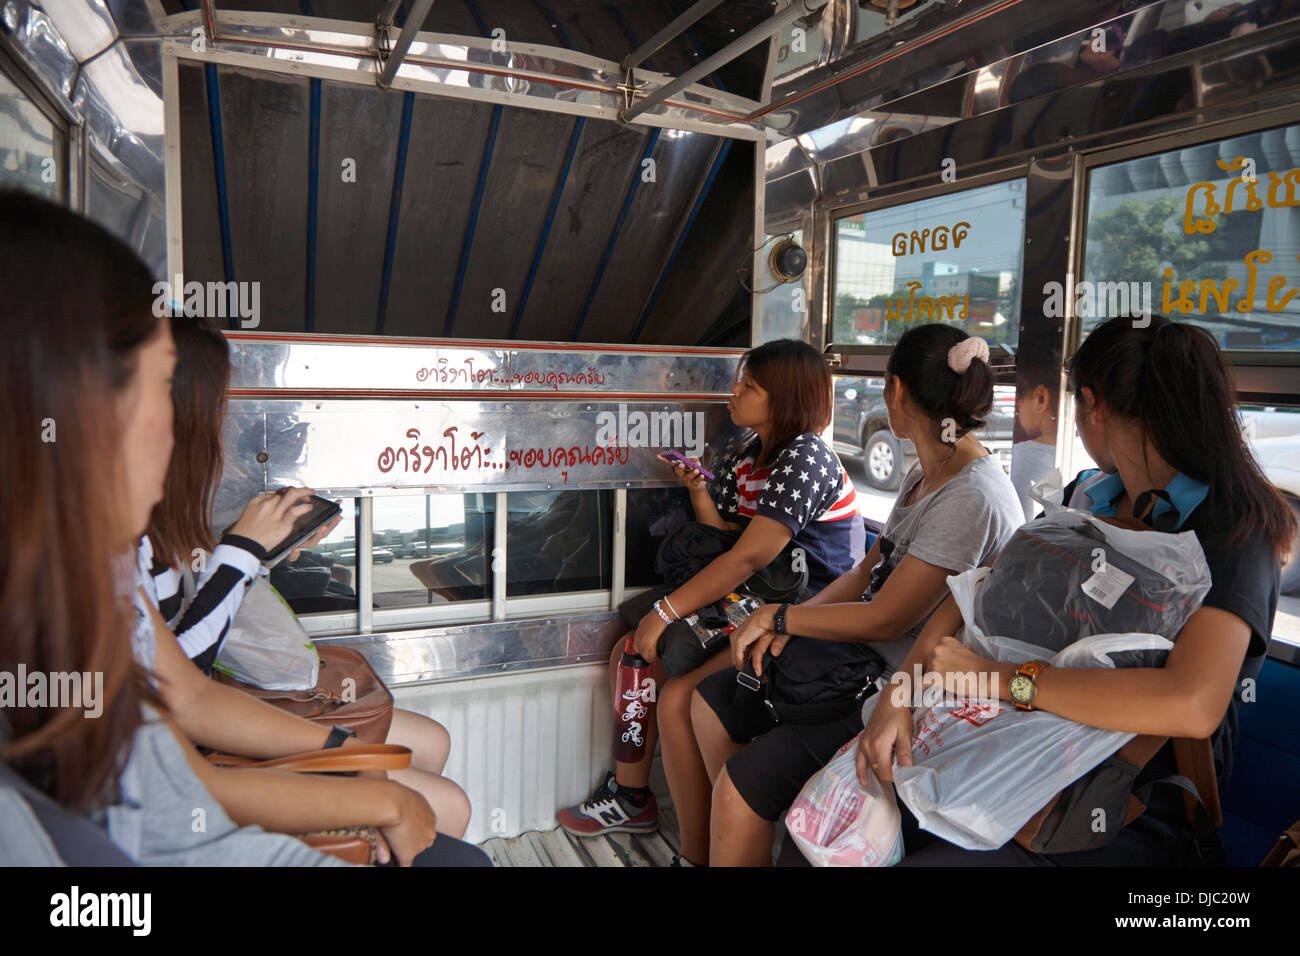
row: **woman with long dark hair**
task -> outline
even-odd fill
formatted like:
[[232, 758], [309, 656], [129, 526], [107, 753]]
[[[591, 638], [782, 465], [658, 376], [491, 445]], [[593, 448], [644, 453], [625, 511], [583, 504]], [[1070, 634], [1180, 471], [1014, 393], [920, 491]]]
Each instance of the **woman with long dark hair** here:
[[[664, 764], [679, 816], [684, 805], [694, 802], [707, 806], [708, 790], [697, 785], [704, 769], [693, 747], [675, 748], [666, 731], [675, 726], [674, 741], [690, 738], [690, 694], [699, 680], [728, 664], [723, 652], [690, 672], [670, 680], [658, 659], [658, 642], [669, 624], [723, 598], [790, 547], [802, 549], [809, 587], [817, 591], [852, 566], [850, 537], [857, 514], [855, 489], [837, 457], [818, 435], [830, 424], [832, 413], [832, 378], [822, 356], [807, 343], [780, 339], [754, 348], [742, 357], [728, 410], [733, 423], [754, 433], [746, 446], [715, 466], [716, 477], [711, 483], [681, 464], [673, 466], [677, 479], [688, 489], [696, 522], [713, 528], [740, 532], [736, 542], [680, 586], [663, 595], [654, 607], [630, 619], [637, 653], [654, 664], [658, 711], [645, 723], [645, 756], [639, 763], [619, 763], [587, 801], [559, 812], [559, 823], [574, 835], [657, 829], [657, 807], [648, 785], [658, 732], [664, 729]], [[613, 689], [626, 636], [614, 644], [609, 681]], [[797, 467], [806, 468], [815, 461], [816, 476], [800, 482]]]
[[[861, 729], [861, 700], [876, 679], [900, 664], [928, 616], [945, 594], [947, 576], [977, 566], [999, 550], [1024, 517], [1006, 474], [975, 436], [993, 404], [993, 381], [986, 342], [955, 328], [937, 324], [913, 328], [901, 337], [890, 355], [884, 396], [893, 433], [916, 444], [918, 460], [905, 477], [883, 532], [863, 561], [800, 604], [762, 607], [731, 635], [730, 667], [701, 680], [692, 697], [690, 734], [670, 744], [693, 752], [698, 775], [688, 784], [706, 798], [678, 810], [684, 856], [692, 862], [716, 865], [770, 865], [775, 822], [793, 801], [804, 781]], [[748, 664], [763, 688], [748, 696], [737, 691], [737, 675]], [[803, 460], [784, 480], [799, 483], [817, 477], [817, 465]]]
[[[176, 442], [167, 472], [163, 497], [152, 511], [148, 531], [141, 544], [140, 565], [149, 572], [142, 580], [147, 594], [167, 620], [182, 650], [198, 667], [179, 666], [161, 673], [174, 710], [218, 708], [216, 718], [235, 697], [202, 677], [210, 673], [221, 643], [254, 577], [266, 573], [261, 563], [270, 549], [287, 537], [311, 489], [291, 489], [283, 495], [267, 494], [254, 498], [231, 529], [217, 543], [209, 522], [224, 459], [221, 432], [230, 367], [228, 346], [222, 334], [201, 318], [178, 316], [169, 319], [178, 355], [173, 387]], [[437, 814], [440, 832], [462, 837], [470, 819], [470, 802], [459, 786], [441, 776], [450, 748], [450, 736], [438, 721], [395, 707], [386, 741], [412, 749], [412, 768], [390, 772], [389, 777], [421, 793]], [[249, 725], [248, 732], [262, 738], [264, 747], [292, 752], [310, 727], [320, 737], [329, 731], [294, 718], [295, 736], [281, 740], [275, 725]], [[192, 597], [183, 605], [181, 582], [195, 553], [207, 554]], [[337, 517], [302, 547], [310, 547], [338, 524]], [[270, 710], [245, 708], [245, 717], [267, 716]]]
[[[168, 324], [153, 317], [153, 280], [136, 256], [100, 228], [42, 200], [15, 194], [0, 195], [0, 278], [13, 293], [0, 320], [6, 346], [0, 364], [6, 386], [1, 450], [0, 589], [0, 666], [106, 676], [100, 716], [84, 708], [5, 706], [1, 757], [34, 787], [70, 809], [87, 813], [130, 858], [148, 864], [333, 864], [295, 839], [238, 827], [251, 823], [286, 834], [349, 826], [375, 826], [383, 836], [379, 857], [404, 862], [485, 864], [483, 853], [446, 836], [427, 854], [437, 835], [434, 814], [421, 794], [388, 780], [309, 777], [272, 771], [216, 768], [197, 753], [182, 723], [207, 745], [253, 756], [274, 756], [255, 732], [259, 721], [206, 722], [168, 708], [165, 671], [188, 664], [171, 633], [133, 581], [133, 548], [162, 492], [172, 447], [172, 376], [176, 356]], [[290, 733], [304, 727], [300, 751], [321, 746], [320, 730], [247, 697]], [[34, 819], [20, 808], [0, 823], [18, 828], [26, 846], [50, 846], [30, 837]], [[192, 827], [196, 810], [203, 810], [204, 828]], [[30, 862], [59, 863], [46, 852]], [[67, 279], [69, 262], [77, 264], [76, 282]], [[18, 806], [5, 789], [7, 807]]]
[[[0, 279], [8, 298], [0, 316], [0, 382], [0, 638], [0, 671], [83, 675], [82, 701], [0, 708], [0, 758], [30, 786], [70, 812], [87, 816], [133, 860], [166, 856], [173, 862], [320, 865], [333, 862], [287, 836], [237, 829], [187, 762], [188, 742], [174, 735], [159, 696], [147, 681], [153, 634], [142, 601], [134, 602], [130, 552], [160, 487], [170, 440], [170, 337], [152, 313], [151, 277], [130, 251], [98, 227], [41, 200], [0, 193]], [[57, 831], [37, 824], [37, 803], [23, 799], [18, 788], [0, 788], [2, 845], [28, 847], [19, 863], [54, 864], [70, 860], [116, 862], [81, 833], [68, 842], [64, 820]], [[161, 468], [128, 470], [126, 453], [163, 458]], [[206, 833], [195, 834], [187, 822], [196, 809], [205, 813]]]
[[[1079, 435], [1099, 470], [1082, 472], [1065, 490], [1065, 503], [1096, 515], [1140, 521], [1156, 530], [1196, 533], [1210, 571], [1211, 591], [1178, 634], [1162, 668], [1045, 668], [1034, 679], [1033, 707], [1097, 728], [1174, 738], [1210, 738], [1220, 788], [1229, 780], [1237, 736], [1238, 695], [1263, 661], [1278, 601], [1280, 560], [1296, 532], [1295, 518], [1281, 495], [1266, 481], [1243, 438], [1228, 373], [1213, 338], [1201, 328], [1156, 316], [1143, 328], [1127, 318], [1111, 319], [1092, 332], [1075, 353], [1070, 368]], [[1034, 854], [1014, 842], [988, 853], [963, 850], [919, 830], [904, 808], [905, 865], [1176, 865], [1189, 861], [1196, 845], [1179, 787], [1152, 788], [1146, 811], [1121, 830], [1109, 846], [1074, 853]], [[950, 690], [968, 672], [997, 674], [1002, 699], [1008, 701], [1017, 666], [982, 659], [952, 637], [963, 622], [951, 598], [936, 612], [904, 663], [941, 675]], [[905, 702], [887, 695], [876, 706], [859, 744], [858, 775], [864, 781], [869, 765], [883, 782], [892, 780], [892, 764], [911, 766], [912, 714]], [[1135, 788], [1176, 774], [1177, 767], [1172, 741], [1141, 769]]]

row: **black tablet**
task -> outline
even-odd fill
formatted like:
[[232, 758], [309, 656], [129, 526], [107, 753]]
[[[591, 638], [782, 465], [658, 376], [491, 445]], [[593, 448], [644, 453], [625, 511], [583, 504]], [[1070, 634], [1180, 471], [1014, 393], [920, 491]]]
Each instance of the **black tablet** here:
[[263, 563], [268, 567], [274, 567], [296, 548], [313, 535], [324, 525], [341, 512], [340, 504], [313, 494], [310, 499], [311, 509], [297, 518], [292, 531], [286, 538], [269, 551]]

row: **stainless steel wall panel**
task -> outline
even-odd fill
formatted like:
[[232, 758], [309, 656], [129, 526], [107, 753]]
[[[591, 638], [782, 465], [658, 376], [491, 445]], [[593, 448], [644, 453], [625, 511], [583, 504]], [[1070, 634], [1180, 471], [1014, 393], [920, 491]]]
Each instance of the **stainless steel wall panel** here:
[[479, 216], [479, 226], [472, 246], [451, 335], [472, 335], [477, 338], [509, 338], [511, 326], [560, 176], [576, 119], [570, 116], [504, 107], [495, 143]]
[[347, 392], [359, 397], [381, 391], [410, 392], [430, 391], [433, 398], [461, 392], [467, 398], [487, 392], [570, 397], [728, 397], [742, 350], [601, 349], [504, 342], [470, 345], [440, 340], [387, 342], [383, 336], [360, 341], [350, 337], [292, 336], [237, 332], [228, 334], [232, 364], [231, 393], [237, 397], [291, 395], [295, 397], [325, 398]]
[[[445, 493], [488, 488], [495, 490], [564, 490], [669, 483], [656, 456], [664, 449], [687, 447], [694, 455], [707, 440], [730, 426], [723, 402], [653, 403], [649, 402], [409, 401], [330, 400], [297, 402], [281, 400], [233, 399], [230, 404], [232, 415], [266, 414], [266, 475], [269, 488], [294, 483], [345, 495], [361, 489]], [[233, 467], [255, 471], [259, 450], [226, 453]], [[653, 421], [655, 431], [634, 432], [638, 418], [646, 430]], [[639, 447], [616, 446], [619, 439]]]
[[307, 80], [218, 68], [234, 280], [260, 282], [261, 329], [296, 330], [305, 329], [306, 267], [306, 236], [308, 217], [308, 170], [309, 94]]
[[517, 334], [524, 339], [560, 341], [569, 339], [613, 229], [628, 186], [640, 172], [640, 162], [649, 132], [641, 128], [621, 126], [612, 122], [589, 120], [585, 126], [561, 199], [554, 224]]
[[224, 451], [223, 471], [220, 484], [214, 500], [213, 527], [218, 530], [226, 528], [237, 520], [246, 504], [255, 496], [267, 490], [266, 464], [257, 460], [267, 447], [266, 428], [266, 415], [258, 408], [228, 410], [222, 426], [222, 444]]
[[386, 334], [431, 336], [442, 334], [471, 209], [485, 139], [493, 107], [487, 104], [417, 95], [415, 100], [385, 329]]
[[[1230, 118], [1295, 100], [1294, 73], [1284, 65], [1300, 62], [1300, 21], [1237, 37], [1206, 51], [1198, 50], [1139, 69], [1106, 76], [1063, 90], [1045, 93], [986, 114], [828, 161], [819, 167], [823, 195], [839, 206], [870, 196], [878, 198], [937, 182], [942, 159], [952, 158], [964, 177], [1009, 166], [1032, 154], [1040, 158], [1108, 146]], [[1210, 106], [1203, 105], [1206, 74], [1225, 77], [1212, 88], [1226, 98]]]
[[717, 137], [667, 130], [661, 134], [652, 155], [654, 180], [646, 183], [644, 174], [639, 174], [638, 187], [630, 211], [602, 277], [583, 328], [583, 339], [600, 342], [629, 342], [649, 296], [700, 189], [722, 142]]
[[[379, 302], [403, 99], [402, 94], [323, 81], [321, 93], [319, 176], [315, 273], [314, 332], [356, 332], [375, 329]], [[352, 181], [344, 181], [344, 160], [354, 161]]]
[[316, 642], [325, 646], [349, 646], [361, 652], [389, 687], [549, 667], [569, 666], [607, 660], [613, 644], [627, 630], [616, 613], [603, 612], [560, 617], [429, 628], [333, 638], [316, 638]]
[[217, 183], [213, 157], [213, 147], [203, 66], [181, 61], [178, 65], [181, 131], [182, 205], [184, 272], [187, 281], [224, 281], [220, 218], [217, 197]]

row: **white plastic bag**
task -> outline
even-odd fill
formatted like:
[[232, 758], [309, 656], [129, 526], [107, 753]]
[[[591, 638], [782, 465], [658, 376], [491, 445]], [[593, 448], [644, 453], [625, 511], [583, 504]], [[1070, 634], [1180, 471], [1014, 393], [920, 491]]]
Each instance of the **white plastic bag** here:
[[214, 668], [231, 677], [267, 690], [307, 690], [315, 687], [318, 679], [319, 658], [311, 640], [281, 595], [263, 577], [258, 577], [248, 589], [217, 656]]
[[[1093, 769], [1135, 735], [1088, 726], [1044, 711], [1022, 711], [993, 699], [948, 700], [939, 705], [920, 709], [914, 722], [913, 767], [893, 767], [897, 795], [915, 815], [921, 827], [958, 846], [972, 850], [994, 850], [1006, 844], [1054, 795]], [[1129, 651], [1166, 651], [1174, 646], [1169, 640], [1153, 634], [1105, 634], [1084, 638], [1055, 655], [1021, 641], [1000, 637], [987, 637], [968, 627], [969, 645], [984, 657], [1018, 664], [1031, 659], [1047, 660], [1053, 667], [1114, 667], [1110, 654]], [[949, 581], [960, 606], [962, 585]]]
[[873, 773], [868, 775], [868, 787], [864, 790], [858, 782], [854, 765], [858, 741], [856, 737], [839, 749], [834, 757], [805, 784], [786, 817], [787, 830], [807, 859], [815, 866], [892, 866], [902, 858], [901, 816], [892, 793], [882, 785]]

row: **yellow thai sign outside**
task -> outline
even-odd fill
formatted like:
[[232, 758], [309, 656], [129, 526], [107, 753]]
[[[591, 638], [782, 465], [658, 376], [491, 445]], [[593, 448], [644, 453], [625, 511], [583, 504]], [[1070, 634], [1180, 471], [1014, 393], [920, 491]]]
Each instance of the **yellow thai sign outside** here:
[[[1260, 276], [1260, 267], [1269, 264], [1275, 258], [1269, 250], [1257, 249], [1246, 253], [1243, 259], [1246, 270], [1245, 284], [1236, 278], [1175, 281], [1172, 267], [1164, 270], [1162, 308], [1165, 313], [1205, 313], [1209, 311], [1249, 313], [1261, 307], [1268, 312], [1282, 312], [1300, 290], [1289, 286], [1286, 275]], [[1300, 167], [1281, 174], [1269, 171], [1266, 198], [1261, 200], [1257, 192], [1259, 181], [1253, 173], [1253, 161], [1244, 156], [1230, 161], [1216, 160], [1220, 170], [1240, 172], [1225, 187], [1221, 206], [1219, 200], [1219, 184], [1205, 182], [1194, 184], [1186, 192], [1183, 226], [1184, 235], [1211, 234], [1218, 228], [1213, 217], [1230, 214], [1242, 208], [1237, 199], [1237, 189], [1244, 191], [1246, 211], [1300, 206], [1296, 193], [1300, 188]], [[1240, 298], [1233, 299], [1234, 293], [1240, 293]]]

